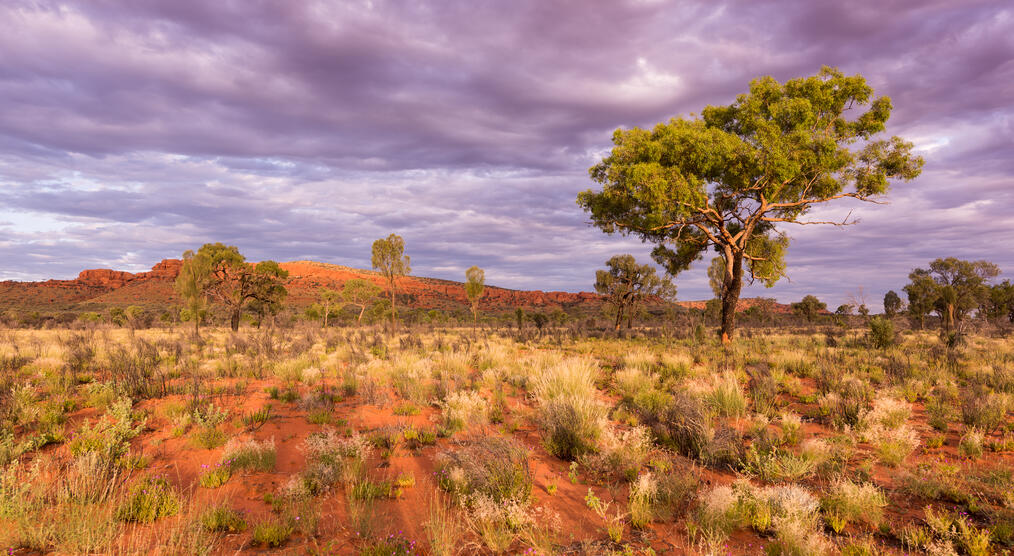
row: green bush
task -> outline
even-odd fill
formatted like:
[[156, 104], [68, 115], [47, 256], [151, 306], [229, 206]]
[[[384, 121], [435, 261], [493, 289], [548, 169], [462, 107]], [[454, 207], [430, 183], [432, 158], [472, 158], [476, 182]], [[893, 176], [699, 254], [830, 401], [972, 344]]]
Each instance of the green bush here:
[[253, 542], [271, 547], [278, 547], [285, 543], [290, 537], [294, 530], [292, 526], [277, 519], [274, 519], [256, 524], [252, 533]]
[[202, 473], [199, 477], [199, 483], [202, 487], [211, 489], [223, 486], [231, 478], [231, 471], [229, 467], [225, 465], [219, 464], [214, 468]]
[[179, 498], [175, 491], [166, 479], [149, 477], [142, 480], [132, 488], [127, 499], [119, 508], [117, 514], [118, 519], [125, 522], [149, 523], [160, 518], [174, 515], [179, 511], [181, 503]]
[[497, 503], [513, 502], [527, 503], [531, 496], [533, 481], [533, 476], [528, 462], [529, 452], [524, 446], [511, 439], [490, 437], [478, 440], [459, 449], [440, 453], [437, 457], [438, 477], [440, 485], [447, 490], [460, 496], [467, 496], [475, 493], [482, 494]]
[[881, 349], [886, 349], [895, 343], [895, 333], [892, 321], [888, 319], [880, 317], [875, 317], [870, 320], [869, 325], [868, 337], [871, 345], [876, 348]]
[[206, 511], [200, 517], [201, 525], [207, 530], [213, 532], [239, 532], [245, 530], [247, 525], [245, 521], [239, 513], [225, 506], [217, 506]]
[[259, 442], [255, 440], [240, 441], [233, 439], [226, 445], [221, 461], [234, 471], [240, 470], [268, 472], [274, 470], [276, 459], [276, 449], [273, 439], [266, 441]]

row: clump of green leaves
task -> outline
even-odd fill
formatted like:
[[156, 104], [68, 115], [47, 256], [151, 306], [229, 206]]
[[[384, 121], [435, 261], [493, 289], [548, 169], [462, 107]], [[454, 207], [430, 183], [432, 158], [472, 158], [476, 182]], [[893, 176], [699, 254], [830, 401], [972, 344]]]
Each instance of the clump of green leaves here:
[[138, 482], [131, 490], [126, 500], [118, 509], [117, 516], [119, 520], [127, 522], [148, 523], [163, 517], [175, 515], [179, 510], [181, 505], [180, 498], [171, 485], [165, 478], [149, 477]]

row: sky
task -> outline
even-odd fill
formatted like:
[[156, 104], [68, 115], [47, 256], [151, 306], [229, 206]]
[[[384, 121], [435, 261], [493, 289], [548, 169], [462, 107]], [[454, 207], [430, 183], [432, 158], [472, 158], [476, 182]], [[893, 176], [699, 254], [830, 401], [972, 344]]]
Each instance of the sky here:
[[[75, 2], [0, 0], [0, 280], [72, 278], [85, 267], [141, 271], [209, 241], [236, 245], [250, 260], [313, 260], [368, 269], [371, 242], [394, 232], [404, 237], [414, 275], [461, 280], [471, 264], [485, 268], [488, 284], [521, 289], [588, 291], [609, 256], [628, 252], [647, 263], [651, 245], [594, 229], [574, 197], [593, 186], [587, 170], [609, 151], [613, 129], [653, 124], [733, 100], [759, 75], [783, 80], [815, 74], [825, 64], [865, 76], [877, 95], [889, 95], [895, 107], [886, 133], [910, 139], [927, 162], [919, 179], [893, 186], [886, 205], [842, 202], [812, 212], [814, 219], [840, 219], [851, 211], [857, 226], [786, 226], [791, 239], [787, 277], [772, 289], [749, 285], [743, 296], [767, 296], [787, 303], [813, 293], [833, 307], [857, 296], [878, 308], [886, 290], [903, 287], [911, 270], [941, 256], [992, 260], [1014, 279], [1014, 6], [1007, 0], [746, 1], [386, 1], [92, 0]], [[680, 300], [711, 298], [703, 261], [676, 279]]]

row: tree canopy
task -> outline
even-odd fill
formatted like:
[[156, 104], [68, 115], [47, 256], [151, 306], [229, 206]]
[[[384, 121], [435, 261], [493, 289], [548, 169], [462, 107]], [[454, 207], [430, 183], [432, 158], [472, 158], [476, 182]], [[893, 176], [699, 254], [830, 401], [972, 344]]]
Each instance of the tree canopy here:
[[892, 180], [911, 180], [919, 174], [924, 161], [911, 153], [912, 144], [897, 137], [880, 138], [893, 106], [888, 97], [876, 97], [861, 75], [846, 76], [837, 69], [825, 67], [816, 75], [780, 83], [770, 76], [751, 81], [749, 93], [739, 95], [731, 106], [707, 106], [699, 116], [673, 118], [650, 129], [616, 130], [611, 153], [590, 169], [591, 177], [603, 190], [581, 192], [577, 201], [591, 216], [591, 222], [606, 232], [632, 234], [656, 245], [652, 257], [672, 275], [685, 270], [711, 247], [724, 257], [721, 335], [726, 342], [730, 339], [744, 274], [771, 287], [784, 273], [788, 237], [775, 226], [782, 224], [849, 224], [848, 219], [838, 222], [804, 219], [814, 206], [845, 198], [875, 202], [887, 193]]
[[[255, 264], [247, 263], [244, 257], [235, 246], [227, 246], [221, 243], [208, 243], [201, 247], [197, 253], [184, 252], [184, 269], [194, 278], [177, 279], [177, 290], [189, 293], [198, 287], [204, 296], [226, 307], [230, 315], [230, 324], [233, 331], [238, 329], [243, 310], [254, 309], [261, 314], [276, 312], [288, 293], [284, 284], [289, 274], [277, 262], [269, 260]], [[184, 294], [184, 300], [190, 299]]]
[[[826, 303], [821, 301], [816, 297], [812, 295], [805, 295], [800, 302], [792, 303], [791, 307], [794, 313], [803, 317], [809, 322], [812, 322], [820, 312], [826, 310], [827, 306]], [[846, 312], [851, 306], [845, 305], [841, 307], [847, 307]], [[849, 313], [844, 312], [844, 316]]]
[[1014, 324], [1014, 284], [1007, 280], [994, 285], [990, 289], [989, 298], [986, 307], [986, 313], [989, 318], [1001, 322], [1005, 320], [1010, 324]]
[[607, 269], [596, 271], [595, 290], [604, 296], [606, 301], [616, 312], [615, 329], [619, 330], [624, 316], [627, 316], [627, 327], [631, 328], [634, 313], [638, 305], [647, 297], [656, 296], [668, 299], [675, 297], [675, 287], [667, 278], [658, 276], [654, 267], [648, 264], [639, 265], [631, 254], [612, 256], [606, 263]]
[[885, 314], [888, 318], [892, 318], [900, 312], [902, 308], [903, 302], [899, 295], [895, 291], [891, 290], [886, 293], [884, 297], [883, 303]]
[[357, 278], [353, 278], [346, 281], [343, 285], [341, 296], [344, 302], [349, 305], [357, 306], [360, 310], [357, 318], [357, 322], [361, 322], [366, 309], [375, 298], [380, 295], [382, 289], [376, 284], [367, 280]]
[[986, 305], [990, 298], [991, 291], [988, 282], [1000, 274], [1000, 270], [996, 265], [987, 261], [966, 261], [951, 257], [933, 260], [927, 269], [917, 268], [909, 274], [910, 283], [903, 288], [908, 295], [910, 312], [921, 321], [931, 310], [939, 316], [944, 330], [950, 330], [963, 320], [970, 312]]

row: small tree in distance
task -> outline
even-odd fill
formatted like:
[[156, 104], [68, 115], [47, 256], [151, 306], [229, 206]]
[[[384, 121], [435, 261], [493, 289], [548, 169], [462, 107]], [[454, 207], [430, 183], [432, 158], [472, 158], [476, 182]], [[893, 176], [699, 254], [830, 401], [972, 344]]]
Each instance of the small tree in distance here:
[[221, 243], [209, 244], [201, 247], [195, 257], [204, 258], [210, 267], [210, 279], [205, 285], [205, 290], [211, 298], [225, 306], [230, 314], [230, 324], [233, 331], [238, 330], [242, 312], [255, 300], [266, 308], [277, 308], [288, 294], [283, 281], [288, 277], [288, 272], [281, 268], [277, 262], [269, 260], [260, 262], [255, 265], [247, 262], [236, 246], [227, 246]]
[[667, 279], [656, 275], [656, 269], [650, 265], [639, 265], [631, 254], [613, 256], [606, 263], [608, 269], [596, 271], [595, 290], [604, 296], [606, 302], [616, 310], [615, 330], [619, 330], [624, 316], [626, 315], [628, 328], [632, 327], [633, 315], [637, 307], [645, 298], [654, 296], [670, 299], [675, 297], [675, 286]]
[[989, 281], [1000, 273], [999, 268], [993, 263], [984, 260], [976, 261], [966, 261], [951, 257], [937, 259], [931, 262], [928, 269], [917, 268], [909, 275], [910, 283], [904, 287], [910, 301], [910, 308], [917, 305], [924, 315], [930, 307], [940, 316], [942, 329], [949, 332], [966, 316], [972, 311], [982, 307], [990, 297]]
[[465, 271], [466, 278], [465, 289], [467, 297], [470, 303], [473, 316], [473, 326], [477, 323], [478, 305], [480, 299], [484, 291], [484, 284], [485, 280], [484, 271], [478, 267], [473, 265]]
[[340, 310], [342, 298], [340, 293], [338, 291], [330, 289], [323, 289], [320, 293], [320, 301], [322, 313], [323, 328], [327, 328], [329, 319], [332, 309]]
[[382, 291], [381, 287], [365, 279], [353, 278], [345, 282], [342, 289], [341, 296], [345, 304], [352, 305], [360, 308], [356, 323], [361, 323], [364, 313], [369, 305]]
[[901, 311], [903, 303], [899, 295], [895, 291], [891, 290], [885, 294], [883, 303], [885, 315], [890, 319], [897, 315]]
[[199, 337], [199, 326], [206, 313], [208, 303], [206, 290], [210, 284], [211, 272], [210, 262], [207, 257], [199, 256], [190, 250], [186, 250], [182, 256], [183, 264], [174, 284], [175, 291], [180, 297], [183, 303], [183, 311], [181, 315], [184, 320], [192, 320], [194, 324], [194, 333]]
[[794, 313], [803, 317], [809, 322], [812, 322], [821, 311], [826, 310], [826, 303], [822, 302], [816, 297], [812, 295], [807, 295], [799, 302], [793, 303], [791, 306]]
[[404, 255], [404, 241], [402, 237], [392, 233], [386, 238], [376, 240], [372, 246], [372, 266], [384, 276], [388, 283], [391, 307], [391, 319], [392, 327], [396, 326], [397, 315], [395, 302], [396, 288], [396, 278], [410, 273], [410, 258]]

